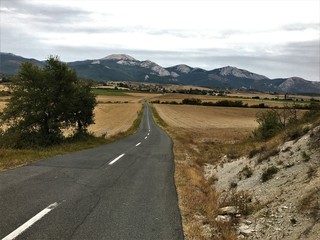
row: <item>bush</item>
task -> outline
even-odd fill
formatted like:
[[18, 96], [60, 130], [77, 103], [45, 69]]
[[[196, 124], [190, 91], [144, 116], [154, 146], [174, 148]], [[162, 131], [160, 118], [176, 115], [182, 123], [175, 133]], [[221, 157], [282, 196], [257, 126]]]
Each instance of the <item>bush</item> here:
[[270, 110], [268, 111], [262, 112], [257, 115], [257, 121], [259, 125], [257, 129], [253, 133], [256, 138], [260, 140], [265, 140], [269, 139], [274, 136], [278, 133], [282, 131], [284, 127], [281, 121], [281, 118], [278, 112], [274, 110]]
[[261, 177], [262, 182], [265, 182], [273, 178], [274, 176], [279, 170], [277, 167], [273, 166], [269, 167], [263, 172], [263, 173]]
[[304, 128], [301, 126], [293, 126], [292, 128], [288, 129], [288, 131], [286, 133], [286, 140], [295, 140], [306, 134], [310, 129], [308, 127], [304, 127]]
[[191, 98], [187, 98], [182, 100], [182, 104], [195, 105], [201, 105], [202, 101], [199, 99]]
[[215, 104], [215, 106], [219, 106], [234, 107], [247, 107], [247, 104], [243, 104], [243, 102], [241, 101], [233, 101], [227, 100], [223, 100], [221, 101], [217, 101]]
[[246, 165], [238, 174], [240, 179], [242, 179], [242, 177], [249, 178], [253, 175], [253, 172], [251, 168]]

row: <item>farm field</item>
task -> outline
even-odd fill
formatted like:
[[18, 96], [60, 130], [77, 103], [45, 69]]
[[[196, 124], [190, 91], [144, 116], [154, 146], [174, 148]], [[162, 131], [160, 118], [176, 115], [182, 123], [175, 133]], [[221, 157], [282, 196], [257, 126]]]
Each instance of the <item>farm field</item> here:
[[128, 103], [124, 104], [98, 104], [94, 110], [95, 116], [95, 124], [90, 125], [88, 129], [89, 131], [94, 133], [96, 136], [100, 136], [104, 134], [108, 137], [115, 135], [120, 132], [123, 132], [129, 129], [132, 125], [142, 107], [141, 103]]
[[[173, 93], [169, 93], [156, 97], [156, 96], [151, 100], [158, 100], [161, 102], [170, 102], [174, 101], [178, 103], [181, 103], [183, 99], [188, 98], [194, 98], [199, 99], [203, 102], [214, 102], [226, 100], [233, 101], [241, 101], [245, 104], [248, 104], [248, 106], [257, 105], [263, 103], [268, 106], [271, 107], [281, 107], [286, 103], [290, 104], [290, 102], [284, 100], [283, 99], [283, 95], [279, 95], [279, 99], [282, 99], [282, 100], [278, 100], [276, 101], [270, 99], [273, 98], [277, 98], [276, 96], [272, 95], [263, 94], [260, 96], [258, 96], [262, 99], [251, 99], [251, 98], [259, 95], [255, 94], [250, 94], [246, 95], [246, 94], [239, 95], [235, 94], [231, 94], [227, 96], [221, 96], [201, 95], [183, 94]], [[309, 101], [310, 97], [304, 96], [299, 96], [299, 98], [304, 98], [304, 99]], [[306, 103], [300, 102], [298, 103], [301, 104], [307, 104], [307, 101]], [[262, 98], [266, 97], [271, 98], [269, 99], [264, 99]]]
[[102, 103], [114, 102], [127, 103], [137, 103], [143, 100], [144, 99], [152, 99], [161, 96], [161, 94], [142, 93], [132, 93], [126, 92], [122, 94], [124, 95], [119, 96], [115, 95], [98, 95], [97, 98], [97, 102]]
[[179, 131], [185, 131], [190, 133], [194, 136], [194, 140], [201, 142], [205, 141], [226, 142], [232, 142], [237, 141], [248, 135], [257, 127], [256, 114], [266, 110], [261, 109], [243, 108], [212, 107], [187, 105], [177, 105], [155, 104], [155, 108], [162, 119], [171, 127]]

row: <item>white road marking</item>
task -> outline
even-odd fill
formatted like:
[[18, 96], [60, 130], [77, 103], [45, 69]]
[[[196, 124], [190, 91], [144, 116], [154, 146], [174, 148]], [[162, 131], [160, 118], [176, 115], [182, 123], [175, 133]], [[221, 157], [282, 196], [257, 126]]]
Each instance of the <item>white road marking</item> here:
[[149, 138], [147, 137], [146, 135], [145, 139]]
[[147, 107], [147, 121], [149, 132], [150, 130], [150, 126], [149, 113], [149, 107]]
[[149, 133], [146, 135], [149, 136], [151, 134]]
[[31, 226], [38, 221], [47, 214], [59, 205], [57, 202], [55, 202], [44, 209], [33, 217], [18, 228], [2, 239], [3, 240], [10, 240], [14, 239]]
[[138, 146], [142, 143], [140, 141], [138, 144], [135, 145]]
[[122, 154], [116, 158], [109, 163], [109, 165], [112, 165], [113, 164], [125, 155], [126, 154]]

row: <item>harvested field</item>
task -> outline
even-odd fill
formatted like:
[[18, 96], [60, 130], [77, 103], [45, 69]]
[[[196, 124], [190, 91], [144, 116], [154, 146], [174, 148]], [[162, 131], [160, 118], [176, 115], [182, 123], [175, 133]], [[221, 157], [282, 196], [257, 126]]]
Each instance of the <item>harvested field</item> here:
[[98, 104], [94, 111], [95, 115], [95, 124], [89, 126], [88, 131], [93, 132], [96, 136], [100, 136], [103, 134], [107, 134], [108, 137], [127, 130], [131, 127], [134, 121], [137, 117], [138, 113], [141, 109], [142, 105], [139, 103], [128, 103], [126, 104]]
[[[245, 104], [248, 104], [248, 106], [257, 105], [263, 103], [268, 106], [271, 107], [283, 107], [285, 101], [283, 101], [279, 100], [279, 101], [264, 99], [263, 100], [261, 95], [260, 97], [261, 99], [251, 99], [251, 97], [259, 96], [256, 94], [249, 95], [247, 96], [243, 96], [243, 99], [240, 95], [234, 94], [233, 94], [226, 96], [219, 96], [203, 95], [183, 94], [172, 93], [168, 94], [165, 94], [161, 96], [157, 97], [155, 97], [151, 100], [158, 100], [162, 102], [169, 102], [174, 101], [178, 103], [181, 103], [183, 99], [188, 98], [194, 98], [199, 99], [203, 102], [214, 102], [226, 100], [233, 101], [241, 101]], [[276, 96], [272, 95], [268, 95], [266, 94], [262, 96], [268, 96], [268, 97], [272, 98], [276, 98]], [[298, 104], [305, 104], [300, 102], [299, 102]], [[286, 102], [286, 103], [290, 105], [290, 103]], [[283, 99], [283, 94], [282, 97]]]
[[237, 108], [213, 107], [200, 106], [184, 105], [156, 105], [157, 110], [159, 114], [164, 121], [171, 126], [175, 127], [190, 128], [202, 128], [206, 129], [211, 128], [248, 128], [252, 129], [256, 127], [257, 123], [255, 119], [257, 113], [263, 111], [259, 109]]
[[126, 91], [125, 96], [108, 96], [98, 95], [97, 97], [97, 101], [100, 103], [112, 103], [117, 102], [122, 103], [126, 102], [131, 103], [137, 103], [144, 99], [149, 99], [161, 96], [161, 94], [140, 93], [127, 93]]
[[160, 105], [158, 104], [153, 106], [155, 106], [161, 118], [176, 132], [184, 132], [192, 136], [193, 140], [198, 143], [209, 142], [234, 143], [242, 139], [252, 133], [253, 130], [257, 127], [256, 114], [266, 110], [261, 109], [241, 108], [211, 107], [186, 105]]

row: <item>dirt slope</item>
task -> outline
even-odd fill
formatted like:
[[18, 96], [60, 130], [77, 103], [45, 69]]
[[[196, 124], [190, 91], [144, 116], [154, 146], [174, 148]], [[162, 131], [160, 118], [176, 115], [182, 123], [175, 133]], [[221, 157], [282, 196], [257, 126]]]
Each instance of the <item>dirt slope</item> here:
[[[320, 233], [320, 178], [319, 174], [320, 162], [320, 126], [318, 126], [299, 139], [286, 142], [267, 158], [262, 158], [262, 152], [251, 158], [244, 157], [228, 163], [228, 158], [222, 159], [225, 163], [218, 166], [208, 165], [205, 166], [205, 174], [207, 178], [215, 174], [218, 179], [215, 184], [215, 187], [226, 194], [230, 194], [230, 191], [246, 193], [245, 196], [250, 196], [248, 199], [248, 206], [250, 203], [252, 213], [245, 217], [241, 215], [238, 227], [239, 238], [252, 239], [281, 239], [285, 240], [300, 239], [319, 239]], [[266, 169], [277, 169], [273, 174]], [[262, 180], [263, 173], [265, 178]]]

